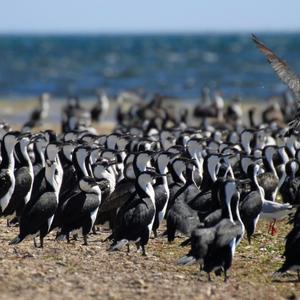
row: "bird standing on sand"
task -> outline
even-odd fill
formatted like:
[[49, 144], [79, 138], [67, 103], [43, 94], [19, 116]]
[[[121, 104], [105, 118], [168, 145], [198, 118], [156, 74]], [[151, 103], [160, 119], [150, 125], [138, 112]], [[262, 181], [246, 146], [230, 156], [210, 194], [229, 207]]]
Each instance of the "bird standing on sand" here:
[[[19, 235], [10, 242], [11, 246], [17, 244], [23, 241], [27, 237], [31, 235], [35, 236], [39, 235], [40, 239], [40, 247], [43, 248], [43, 240], [49, 231], [51, 226], [58, 203], [58, 195], [60, 187], [62, 180], [62, 173], [61, 175], [58, 169], [59, 165], [60, 164], [55, 161], [46, 160], [45, 174], [46, 188], [39, 196], [38, 195], [35, 199], [31, 199], [26, 205], [20, 219], [20, 231]], [[34, 243], [36, 247], [35, 238]]]
[[62, 206], [62, 220], [61, 229], [58, 235], [57, 239], [62, 240], [66, 237], [68, 238], [70, 232], [75, 230], [82, 229], [82, 233], [84, 240], [84, 245], [88, 245], [87, 240], [87, 235], [91, 230], [93, 226], [96, 219], [99, 207], [101, 203], [101, 191], [97, 183], [94, 178], [90, 177], [83, 177], [79, 182], [79, 187], [81, 192], [76, 194], [68, 199]]
[[119, 209], [117, 216], [117, 224], [113, 233], [114, 241], [109, 250], [114, 251], [121, 249], [122, 246], [126, 245], [130, 242], [136, 243], [138, 247], [141, 246], [142, 250], [142, 255], [146, 255], [145, 247], [148, 243], [154, 222], [156, 209], [155, 204], [155, 192], [153, 188], [152, 182], [154, 178], [161, 177], [162, 175], [154, 172], [146, 171], [139, 174], [136, 180], [136, 190], [138, 197], [134, 197]]
[[8, 132], [3, 138], [1, 148], [1, 152], [2, 162], [0, 168], [0, 202], [1, 212], [3, 213], [9, 204], [10, 200], [15, 188], [15, 181], [14, 170], [15, 166], [14, 149], [17, 143], [17, 139], [20, 132]]
[[97, 94], [97, 98], [98, 96], [97, 102], [91, 110], [91, 117], [92, 121], [97, 122], [99, 122], [107, 112], [109, 108], [109, 99], [104, 91], [98, 91]]
[[23, 125], [22, 132], [26, 132], [31, 131], [31, 129], [37, 126], [41, 126], [42, 125], [44, 120], [48, 117], [50, 105], [49, 104], [50, 95], [47, 93], [43, 93], [39, 98], [39, 107], [33, 110], [31, 114], [30, 119]]

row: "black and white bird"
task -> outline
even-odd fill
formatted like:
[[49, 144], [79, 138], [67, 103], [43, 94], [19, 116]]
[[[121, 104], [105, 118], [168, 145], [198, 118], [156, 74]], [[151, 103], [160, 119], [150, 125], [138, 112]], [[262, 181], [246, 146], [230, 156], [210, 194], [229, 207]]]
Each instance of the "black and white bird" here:
[[15, 165], [14, 148], [18, 141], [19, 132], [15, 131], [12, 131], [4, 135], [1, 146], [1, 154], [2, 160], [0, 168], [1, 168], [0, 173], [0, 200], [1, 212], [3, 213], [9, 204], [10, 200], [15, 188], [15, 178], [14, 173]]
[[157, 178], [154, 186], [156, 206], [156, 211], [155, 218], [153, 226], [153, 232], [155, 237], [157, 237], [157, 230], [159, 227], [166, 214], [170, 193], [169, 189], [167, 176], [168, 170], [168, 166], [171, 159], [178, 155], [167, 151], [166, 151], [158, 152], [155, 162], [156, 171], [163, 176], [159, 178]]
[[109, 250], [111, 251], [120, 250], [125, 245], [127, 245], [129, 251], [129, 243], [135, 243], [142, 248], [142, 254], [146, 256], [146, 246], [149, 240], [155, 217], [155, 213], [156, 209], [155, 204], [155, 193], [153, 187], [153, 179], [163, 175], [150, 171], [146, 171], [138, 174], [136, 181], [136, 190], [137, 196], [133, 195], [132, 199], [129, 199], [118, 211], [116, 222], [116, 226], [113, 232], [113, 242]]
[[18, 136], [18, 142], [15, 147], [16, 161], [16, 167], [14, 172], [15, 182], [15, 187], [8, 204], [6, 208], [2, 213], [4, 216], [8, 216], [16, 214], [17, 219], [19, 219], [24, 208], [30, 199], [33, 186], [34, 178], [34, 173], [33, 168], [28, 152], [28, 146], [31, 141], [31, 134], [24, 133]]
[[64, 202], [61, 208], [61, 220], [62, 224], [60, 225], [61, 229], [57, 237], [58, 240], [69, 239], [70, 232], [81, 229], [84, 240], [84, 245], [87, 245], [87, 236], [91, 230], [95, 222], [100, 204], [101, 204], [101, 191], [97, 183], [94, 178], [88, 177], [83, 177], [79, 182], [80, 193], [74, 195]]
[[175, 238], [176, 231], [178, 231], [186, 236], [190, 237], [192, 232], [194, 228], [200, 226], [200, 220], [198, 214], [198, 212], [189, 206], [189, 201], [194, 198], [195, 194], [200, 193], [194, 181], [193, 174], [194, 167], [196, 166], [195, 160], [187, 159], [185, 160], [186, 168], [186, 173], [185, 177], [186, 183], [178, 190], [174, 196], [174, 204], [170, 208], [167, 215], [167, 228], [166, 232], [169, 242], [172, 242]]
[[[27, 203], [21, 216], [20, 221], [20, 231], [19, 235], [10, 242], [11, 246], [17, 244], [23, 241], [25, 238], [33, 235], [34, 237], [39, 236], [40, 240], [40, 247], [43, 248], [43, 242], [44, 238], [48, 233], [51, 227], [52, 222], [58, 205], [58, 197], [63, 175], [60, 170], [58, 161], [54, 161], [46, 160], [45, 175], [45, 190], [43, 190], [41, 194], [37, 195]], [[34, 243], [36, 247], [35, 238]]]
[[259, 189], [255, 184], [255, 178], [259, 169], [259, 168], [254, 161], [247, 169], [248, 174], [250, 182], [249, 184], [250, 190], [247, 189], [247, 184], [244, 185], [241, 181], [239, 185], [239, 189], [241, 194], [240, 201], [240, 210], [241, 218], [245, 228], [247, 234], [248, 242], [251, 243], [251, 237], [255, 232], [258, 221], [262, 210], [263, 204], [263, 200], [262, 195]]
[[141, 152], [130, 154], [130, 152], [124, 162], [125, 166], [124, 173], [125, 178], [118, 182], [118, 184], [110, 196], [107, 200], [102, 203], [100, 210], [101, 212], [105, 212], [117, 209], [120, 207], [130, 199], [135, 191], [135, 185], [136, 177], [142, 172], [146, 171], [147, 167], [151, 167], [151, 159], [155, 152], [149, 151], [139, 151]]
[[107, 112], [109, 108], [109, 100], [105, 92], [103, 91], [99, 91], [97, 94], [98, 100], [97, 98], [97, 102], [95, 105], [91, 110], [91, 117], [92, 121], [97, 122], [99, 122]]
[[201, 269], [208, 273], [208, 279], [210, 280], [210, 274], [213, 270], [217, 273], [224, 271], [224, 281], [228, 280], [227, 271], [231, 266], [235, 251], [243, 236], [244, 232], [244, 227], [240, 218], [238, 205], [239, 203], [239, 193], [237, 190], [236, 182], [233, 180], [227, 180], [222, 186], [224, 198], [222, 202], [222, 219], [219, 223], [212, 227], [206, 228], [199, 228], [194, 231], [191, 238], [192, 248], [190, 252], [185, 256], [178, 260], [178, 264], [183, 264], [183, 265], [195, 263], [196, 261], [200, 262]]
[[33, 110], [31, 114], [30, 119], [23, 125], [22, 132], [30, 132], [32, 128], [42, 125], [43, 121], [48, 117], [50, 105], [49, 106], [50, 95], [47, 93], [43, 93], [39, 98], [39, 107]]

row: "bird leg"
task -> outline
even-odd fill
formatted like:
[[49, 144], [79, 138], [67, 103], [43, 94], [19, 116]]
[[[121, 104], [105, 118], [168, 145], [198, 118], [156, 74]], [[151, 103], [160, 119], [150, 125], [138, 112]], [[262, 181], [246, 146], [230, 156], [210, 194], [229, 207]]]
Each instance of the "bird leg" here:
[[68, 232], [66, 235], [67, 243], [70, 243], [70, 236]]
[[211, 282], [212, 281], [210, 272], [206, 273], [208, 274], [208, 281]]
[[43, 238], [40, 234], [40, 248], [43, 248]]
[[251, 245], [251, 236], [249, 235], [247, 235], [247, 237], [249, 245]]
[[142, 251], [142, 256], [147, 256], [146, 250], [145, 249], [145, 245], [141, 245]]
[[227, 272], [228, 271], [224, 270], [224, 283], [227, 283], [229, 277], [227, 276]]
[[140, 248], [140, 243], [138, 242], [134, 243], [136, 244], [137, 252], [139, 252]]
[[277, 229], [275, 228], [276, 220], [275, 218], [272, 224], [271, 231], [271, 235], [274, 236], [277, 234]]
[[157, 238], [158, 237], [157, 230], [153, 230], [154, 238]]
[[268, 226], [268, 230], [267, 233], [270, 234], [271, 233], [272, 223], [271, 221]]
[[200, 272], [202, 272], [203, 268], [203, 264], [201, 262], [200, 264]]
[[83, 235], [84, 242], [83, 245], [87, 246], [88, 244], [87, 239], [87, 235]]
[[100, 228], [95, 226], [94, 224], [92, 228], [92, 233], [93, 235], [97, 235], [99, 233], [96, 233], [100, 231]]
[[34, 236], [33, 240], [35, 249], [36, 248], [38, 247], [36, 242], [36, 238]]
[[128, 242], [127, 247], [127, 254], [131, 253], [130, 252], [130, 246]]

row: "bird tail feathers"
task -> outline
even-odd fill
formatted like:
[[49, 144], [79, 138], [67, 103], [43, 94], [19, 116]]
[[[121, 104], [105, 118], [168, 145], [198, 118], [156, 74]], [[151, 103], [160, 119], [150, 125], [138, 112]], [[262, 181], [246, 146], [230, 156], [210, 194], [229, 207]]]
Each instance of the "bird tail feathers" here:
[[272, 277], [274, 278], [278, 277], [282, 275], [288, 271], [288, 269], [284, 263], [283, 266], [273, 273]]
[[117, 251], [119, 250], [124, 246], [128, 244], [128, 240], [127, 239], [123, 239], [118, 241], [117, 241], [112, 244], [108, 250], [108, 251], [112, 252], [113, 251]]
[[19, 236], [16, 237], [8, 243], [10, 244], [8, 245], [15, 245], [20, 243], [23, 239]]
[[185, 247], [191, 244], [191, 238], [189, 238], [187, 239], [180, 244], [181, 247]]
[[66, 235], [64, 234], [59, 233], [56, 238], [57, 241], [62, 241], [66, 240]]
[[197, 262], [196, 258], [190, 255], [186, 255], [182, 257], [177, 261], [177, 265], [191, 265], [196, 263]]

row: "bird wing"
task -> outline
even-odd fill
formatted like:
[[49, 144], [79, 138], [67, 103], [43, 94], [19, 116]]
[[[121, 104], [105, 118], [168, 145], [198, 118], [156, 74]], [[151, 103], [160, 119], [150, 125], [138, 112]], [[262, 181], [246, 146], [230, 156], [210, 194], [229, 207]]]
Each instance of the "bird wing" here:
[[268, 48], [253, 34], [252, 39], [255, 43], [257, 47], [266, 57], [268, 61], [271, 65], [273, 69], [281, 80], [290, 88], [300, 102], [300, 79], [298, 75], [293, 72], [287, 64], [278, 57]]
[[100, 208], [100, 212], [104, 212], [121, 207], [125, 203], [131, 199], [133, 194], [135, 194], [135, 184], [129, 181], [124, 181], [123, 183], [118, 185], [114, 191], [102, 204]]
[[0, 173], [0, 198], [2, 198], [7, 192], [11, 185], [11, 182], [9, 174], [7, 171], [4, 171]]
[[207, 216], [205, 217], [204, 222], [204, 223], [206, 227], [210, 227], [215, 225], [221, 220], [222, 216], [222, 209], [218, 209], [214, 211]]
[[268, 200], [264, 200], [262, 208], [262, 213], [266, 214], [264, 213], [270, 214], [275, 213], [279, 211], [286, 211], [294, 209], [292, 205], [288, 203], [284, 203], [284, 204]]
[[125, 220], [125, 223], [128, 227], [139, 228], [142, 226], [146, 226], [151, 223], [152, 220], [155, 212], [154, 207], [152, 207], [150, 202], [149, 201], [148, 206], [146, 203], [142, 203], [137, 206], [134, 210], [134, 212], [130, 217]]
[[87, 196], [84, 192], [80, 192], [75, 194], [66, 201], [62, 206], [62, 216], [65, 223], [71, 223], [77, 220], [83, 216], [84, 214], [88, 213], [88, 209], [85, 205], [86, 200]]
[[220, 248], [228, 246], [232, 241], [234, 239], [242, 235], [242, 227], [237, 224], [232, 223], [229, 219], [223, 219], [219, 224], [219, 225], [216, 232], [215, 245]]
[[209, 247], [213, 242], [215, 238], [215, 228], [211, 227], [212, 228], [203, 228], [194, 230], [191, 237], [191, 249], [190, 254], [194, 256], [197, 259], [203, 259], [207, 254], [208, 249]]
[[145, 227], [150, 224], [154, 216], [155, 212], [154, 207], [150, 202], [145, 199], [142, 201], [137, 197], [123, 206], [122, 206], [120, 210], [118, 211], [116, 223], [113, 233], [116, 240], [124, 239], [124, 237], [128, 238], [128, 233], [131, 237], [133, 236], [137, 236], [140, 232], [145, 230]]
[[200, 221], [197, 212], [188, 206], [189, 205], [182, 201], [176, 201], [169, 211], [167, 217], [167, 227], [172, 226], [176, 227], [176, 229], [185, 235], [190, 236], [192, 232], [193, 229], [200, 225]]
[[257, 191], [253, 191], [247, 194], [246, 194], [244, 198], [240, 204], [240, 211], [242, 218], [256, 218], [260, 213], [262, 209], [263, 204], [261, 198], [260, 199], [260, 195]]
[[46, 192], [40, 196], [40, 197], [35, 203], [29, 202], [24, 211], [21, 217], [20, 224], [20, 234], [24, 236], [30, 234], [34, 234], [39, 231], [42, 225], [46, 223], [49, 218], [53, 216], [56, 210], [57, 206], [57, 202], [55, 194], [50, 192]]
[[15, 173], [15, 181], [16, 179], [15, 186], [14, 195], [20, 196], [22, 197], [26, 196], [30, 189], [30, 186], [32, 182], [32, 180], [31, 176], [28, 176], [28, 168], [26, 167], [20, 167]]

